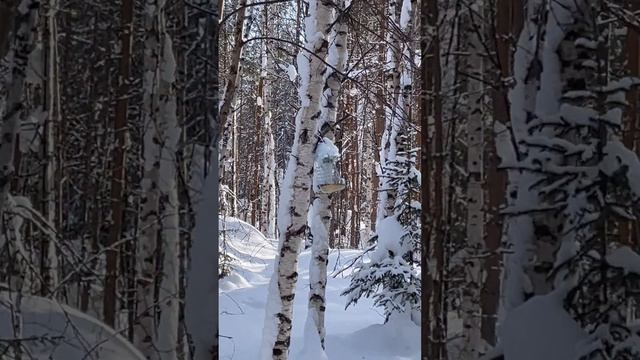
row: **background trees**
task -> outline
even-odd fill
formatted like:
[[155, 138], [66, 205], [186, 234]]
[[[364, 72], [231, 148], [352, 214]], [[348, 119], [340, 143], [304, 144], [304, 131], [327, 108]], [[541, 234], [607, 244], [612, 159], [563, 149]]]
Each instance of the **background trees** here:
[[[190, 249], [195, 221], [194, 211], [202, 196], [204, 176], [210, 172], [215, 112], [217, 108], [217, 20], [210, 15], [217, 11], [216, 1], [128, 1], [88, 3], [84, 1], [64, 0], [56, 1], [2, 1], [2, 15], [17, 19], [19, 27], [2, 20], [2, 46], [13, 50], [1, 52], [0, 110], [4, 139], [0, 144], [5, 161], [2, 203], [1, 280], [12, 291], [49, 297], [104, 321], [140, 347], [149, 358], [185, 359], [189, 350], [184, 304], [187, 270], [190, 266]], [[206, 344], [200, 335], [197, 348], [206, 347], [209, 360], [217, 355], [213, 333]], [[200, 276], [217, 288], [209, 275], [191, 272], [191, 282]], [[207, 297], [215, 315], [217, 291]], [[205, 257], [205, 262], [215, 262], [215, 248]], [[197, 242], [215, 235], [204, 233]], [[207, 322], [215, 329], [214, 314]]]

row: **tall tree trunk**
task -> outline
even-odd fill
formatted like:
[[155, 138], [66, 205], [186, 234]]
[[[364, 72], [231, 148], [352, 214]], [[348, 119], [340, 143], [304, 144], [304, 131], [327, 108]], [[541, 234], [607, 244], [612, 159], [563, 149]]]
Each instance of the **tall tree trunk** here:
[[121, 0], [121, 37], [118, 84], [116, 110], [113, 127], [115, 140], [112, 163], [111, 196], [111, 224], [106, 253], [106, 273], [103, 304], [103, 320], [112, 327], [116, 325], [118, 264], [118, 259], [121, 237], [123, 228], [122, 224], [125, 205], [124, 191], [125, 175], [125, 164], [128, 100], [130, 85], [131, 48], [132, 44], [134, 0]]
[[485, 351], [481, 335], [481, 289], [483, 280], [482, 257], [484, 250], [484, 200], [482, 183], [484, 139], [483, 133], [485, 114], [483, 74], [483, 53], [482, 38], [485, 20], [473, 12], [472, 8], [483, 9], [484, 4], [482, 0], [477, 0], [467, 11], [465, 18], [466, 49], [469, 54], [468, 67], [472, 73], [467, 80], [469, 94], [467, 120], [467, 166], [468, 178], [466, 195], [467, 199], [467, 209], [465, 259], [464, 264], [465, 278], [461, 306], [463, 325], [463, 346], [461, 351], [460, 358], [466, 360], [476, 359]]
[[[275, 183], [276, 179], [275, 144], [272, 127], [272, 116], [270, 106], [272, 91], [270, 76], [274, 70], [273, 59], [268, 53], [269, 40], [262, 40], [262, 46], [261, 71], [262, 87], [261, 102], [263, 114], [263, 118], [262, 122], [264, 143], [263, 173], [262, 182], [262, 193], [265, 198], [262, 204], [261, 229], [269, 239], [276, 237], [276, 194]], [[263, 17], [264, 23], [264, 35], [269, 37], [269, 28], [268, 5], [264, 5]]]
[[420, 2], [420, 55], [421, 59], [420, 76], [420, 138], [421, 158], [420, 162], [421, 180], [421, 202], [422, 206], [421, 219], [421, 264], [422, 274], [421, 285], [422, 289], [421, 300], [421, 359], [428, 359], [432, 352], [431, 330], [432, 324], [431, 297], [433, 289], [433, 277], [429, 270], [428, 266], [431, 259], [431, 242], [432, 226], [430, 226], [431, 206], [430, 166], [431, 162], [430, 155], [429, 120], [432, 113], [431, 103], [432, 71], [432, 64], [427, 61], [432, 53], [431, 40], [432, 32], [429, 27], [429, 2], [424, 0]]
[[[423, 80], [426, 98], [423, 105], [423, 122], [428, 123], [429, 119], [433, 119], [434, 123], [433, 143], [430, 142], [429, 134], [423, 134], [424, 141], [427, 151], [423, 153], [424, 173], [426, 170], [426, 192], [429, 196], [423, 204], [434, 204], [426, 209], [430, 210], [430, 219], [424, 221], [423, 224], [432, 224], [426, 229], [426, 234], [423, 238], [426, 244], [422, 261], [425, 265], [427, 272], [424, 277], [423, 297], [423, 323], [426, 327], [422, 336], [427, 345], [423, 350], [428, 359], [439, 360], [445, 358], [445, 351], [446, 331], [444, 327], [443, 309], [444, 305], [443, 283], [444, 279], [444, 256], [445, 252], [443, 218], [443, 189], [442, 176], [444, 167], [443, 150], [443, 124], [441, 90], [441, 65], [439, 19], [440, 21], [438, 0], [429, 0], [423, 2], [422, 15], [423, 36], [428, 39], [428, 43], [422, 45], [423, 57]], [[429, 162], [432, 158], [433, 164], [433, 189], [431, 191], [429, 180]], [[433, 190], [433, 198], [430, 196]]]
[[[313, 240], [312, 247], [312, 259], [310, 265], [310, 288], [308, 308], [318, 334], [322, 348], [324, 349], [325, 329], [326, 290], [329, 243], [332, 216], [331, 203], [331, 194], [317, 192], [313, 201], [312, 210], [309, 224]], [[343, 15], [338, 15], [329, 50], [329, 67], [325, 78], [324, 93], [322, 97], [322, 117], [317, 125], [318, 139], [326, 139], [332, 142], [336, 139], [333, 130], [335, 126], [337, 114], [337, 102], [342, 82], [342, 74], [345, 70], [347, 43], [347, 26]], [[314, 191], [318, 190], [318, 179], [314, 177]], [[339, 3], [340, 10], [344, 8], [344, 2]], [[325, 36], [330, 35], [325, 32]]]
[[[623, 142], [628, 149], [636, 150], [637, 154], [636, 144], [638, 133], [638, 117], [639, 113], [638, 104], [638, 98], [640, 91], [634, 87], [627, 94], [627, 99], [628, 105], [627, 116], [623, 133]], [[632, 26], [627, 26], [626, 49], [626, 62], [629, 75], [637, 77], [640, 76], [640, 35], [637, 29]], [[632, 245], [635, 231], [632, 231], [638, 227], [637, 222], [633, 223], [623, 221], [619, 223], [620, 231], [620, 238], [622, 243]], [[640, 10], [640, 3], [633, 0], [626, 0], [626, 5], [628, 9], [634, 12]], [[640, 239], [635, 239], [636, 244]]]
[[[217, 241], [211, 241], [211, 234], [219, 234], [219, 221], [211, 221], [211, 215], [219, 212], [218, 200], [219, 196], [219, 158], [218, 147], [220, 126], [217, 113], [213, 112], [211, 116], [205, 116], [206, 121], [203, 127], [203, 134], [211, 134], [200, 141], [196, 149], [205, 156], [197, 156], [197, 166], [192, 165], [191, 196], [194, 205], [195, 219], [186, 275], [185, 304], [184, 303], [185, 323], [193, 347], [192, 360], [217, 360], [219, 351], [218, 334], [218, 267], [219, 249]], [[206, 103], [211, 104], [213, 109], [218, 109], [218, 100], [219, 81], [218, 77], [219, 51], [219, 13], [216, 8], [210, 18], [210, 24], [205, 28], [210, 37], [211, 56], [205, 64], [211, 63], [213, 93]], [[206, 159], [206, 155], [210, 152], [210, 164]], [[219, 4], [224, 2], [219, 0]]]
[[[44, 98], [43, 109], [47, 115], [44, 126], [44, 157], [45, 163], [43, 181], [43, 214], [48, 223], [54, 226], [56, 211], [56, 155], [55, 151], [56, 145], [56, 103], [57, 98], [56, 93], [58, 79], [57, 68], [57, 40], [55, 30], [55, 21], [58, 5], [57, 0], [48, 0], [47, 5], [47, 14], [43, 41], [46, 45], [46, 53], [43, 72], [46, 76], [44, 82], [46, 94]], [[40, 292], [42, 296], [49, 296], [58, 284], [58, 259], [54, 240], [47, 234], [42, 234], [42, 241], [42, 281]]]
[[328, 42], [324, 34], [330, 22], [330, 2], [324, 2], [310, 1], [310, 14], [314, 14], [315, 18], [311, 17], [307, 18], [306, 38], [310, 40], [306, 47], [311, 54], [301, 50], [298, 56], [299, 72], [302, 76], [300, 94], [301, 107], [297, 115], [294, 141], [284, 181], [279, 209], [279, 250], [266, 307], [265, 326], [261, 355], [264, 359], [287, 360], [291, 334], [293, 304], [297, 275], [298, 250], [305, 237], [310, 199], [311, 177], [313, 166], [316, 127], [317, 119], [321, 114], [320, 103], [324, 83], [323, 75], [327, 68], [324, 62], [328, 49]]
[[[496, 346], [496, 324], [500, 299], [501, 261], [502, 256], [498, 252], [501, 245], [503, 233], [503, 224], [500, 212], [500, 206], [504, 204], [506, 196], [506, 172], [498, 168], [500, 164], [497, 148], [497, 139], [500, 135], [498, 129], [505, 129], [510, 120], [507, 88], [505, 81], [512, 73], [511, 51], [513, 39], [518, 37], [513, 26], [513, 13], [515, 8], [522, 5], [508, 0], [500, 0], [496, 3], [495, 20], [495, 45], [498, 68], [494, 69], [495, 75], [494, 83], [497, 88], [492, 92], [493, 116], [493, 122], [490, 127], [495, 134], [487, 138], [486, 149], [486, 160], [487, 172], [485, 180], [488, 196], [485, 245], [488, 252], [484, 265], [486, 276], [482, 290], [482, 337], [489, 345]], [[502, 126], [496, 126], [495, 122], [499, 122]]]
[[390, 189], [388, 177], [384, 176], [387, 167], [389, 163], [395, 160], [397, 149], [397, 140], [402, 124], [401, 113], [404, 109], [399, 104], [399, 99], [401, 91], [400, 86], [400, 64], [402, 44], [397, 32], [399, 28], [399, 24], [401, 12], [401, 0], [389, 0], [387, 4], [388, 8], [387, 20], [386, 21], [388, 25], [386, 38], [387, 46], [384, 65], [385, 73], [385, 85], [387, 101], [387, 105], [385, 108], [385, 121], [380, 150], [380, 177], [376, 226], [385, 218], [393, 214], [393, 209], [395, 202], [395, 191]]
[[159, 81], [159, 131], [161, 135], [160, 168], [161, 179], [159, 186], [161, 195], [160, 202], [161, 228], [160, 237], [162, 244], [162, 268], [158, 296], [160, 316], [158, 326], [158, 334], [154, 346], [159, 351], [161, 360], [177, 360], [179, 306], [179, 281], [180, 273], [178, 256], [179, 256], [180, 225], [179, 220], [180, 206], [178, 202], [177, 176], [175, 156], [180, 135], [180, 129], [176, 115], [176, 95], [174, 86], [175, 80], [176, 65], [171, 38], [166, 30], [164, 0], [159, 3], [159, 24], [162, 36]]
[[161, 116], [158, 92], [160, 51], [159, 6], [159, 0], [145, 1], [144, 19], [145, 39], [143, 85], [143, 98], [142, 117], [144, 133], [143, 154], [143, 174], [142, 183], [140, 224], [137, 255], [136, 308], [137, 321], [134, 327], [134, 337], [136, 346], [147, 359], [158, 359], [158, 351], [154, 349], [156, 302], [155, 292], [156, 276], [156, 258], [158, 242], [158, 234], [161, 218], [159, 214], [160, 151], [163, 140], [159, 121]]

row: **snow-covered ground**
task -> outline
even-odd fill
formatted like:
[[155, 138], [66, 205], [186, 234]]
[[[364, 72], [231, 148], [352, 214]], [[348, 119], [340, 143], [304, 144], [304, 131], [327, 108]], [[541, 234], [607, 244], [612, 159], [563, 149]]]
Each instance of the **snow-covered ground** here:
[[[229, 253], [236, 258], [233, 273], [220, 281], [220, 343], [222, 360], [256, 360], [262, 337], [268, 286], [273, 269], [277, 243], [276, 239], [268, 239], [252, 226], [237, 219], [226, 218], [227, 245]], [[362, 298], [356, 306], [345, 309], [346, 298], [339, 295], [349, 284], [350, 269], [334, 277], [343, 268], [362, 252], [355, 250], [331, 250], [329, 258], [329, 274], [327, 288], [326, 331], [326, 352], [329, 360], [418, 360], [420, 356], [420, 328], [411, 322], [391, 321], [385, 325], [381, 311], [373, 307], [370, 299]], [[309, 291], [309, 265], [311, 256], [310, 249], [300, 252], [298, 271], [299, 275], [294, 306], [294, 317], [290, 356], [290, 360], [304, 360], [302, 354], [304, 325], [307, 317], [307, 299]]]
[[145, 360], [144, 356], [119, 334], [99, 321], [79, 311], [49, 299], [35, 296], [23, 296], [20, 302], [20, 315], [22, 319], [22, 331], [17, 337], [13, 328], [14, 308], [17, 303], [17, 294], [12, 292], [0, 291], [0, 359], [13, 359], [13, 356], [5, 357], [9, 339], [21, 339], [23, 358], [39, 360], [59, 359], [72, 360]]

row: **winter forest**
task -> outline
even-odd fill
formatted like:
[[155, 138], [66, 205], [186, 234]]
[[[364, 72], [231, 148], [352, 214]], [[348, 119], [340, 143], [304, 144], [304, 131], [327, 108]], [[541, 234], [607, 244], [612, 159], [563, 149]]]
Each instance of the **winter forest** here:
[[221, 124], [220, 163], [220, 305], [221, 357], [227, 359], [560, 359], [640, 359], [640, 327], [634, 322], [640, 265], [636, 242], [637, 190], [633, 178], [640, 169], [635, 150], [640, 62], [638, 54], [640, 4], [634, 1], [578, 0], [327, 1], [267, 2], [256, 6], [241, 1], [224, 3], [222, 19], [235, 15], [237, 21], [220, 24]]
[[0, 360], [146, 360], [542, 360], [640, 359], [640, 122], [640, 0], [0, 0]]

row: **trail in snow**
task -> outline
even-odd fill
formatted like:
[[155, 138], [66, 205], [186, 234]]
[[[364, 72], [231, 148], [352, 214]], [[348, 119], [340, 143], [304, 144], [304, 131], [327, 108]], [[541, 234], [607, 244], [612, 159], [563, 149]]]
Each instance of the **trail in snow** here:
[[[227, 218], [220, 228], [225, 230], [227, 238], [227, 250], [235, 259], [232, 274], [220, 281], [220, 360], [257, 360], [262, 334], [268, 285], [272, 274], [277, 245], [277, 239], [268, 239], [251, 225], [234, 218]], [[328, 269], [326, 324], [326, 352], [330, 360], [418, 360], [420, 355], [420, 328], [411, 322], [390, 322], [385, 325], [382, 312], [372, 306], [372, 301], [364, 298], [355, 306], [345, 310], [346, 298], [339, 294], [349, 285], [351, 269], [332, 277], [361, 254], [361, 250], [330, 250]], [[303, 335], [307, 312], [307, 301], [309, 290], [309, 266], [311, 255], [310, 249], [300, 252], [298, 268], [299, 275], [294, 306], [294, 318], [290, 354], [290, 360], [305, 360], [300, 354], [304, 343]]]

